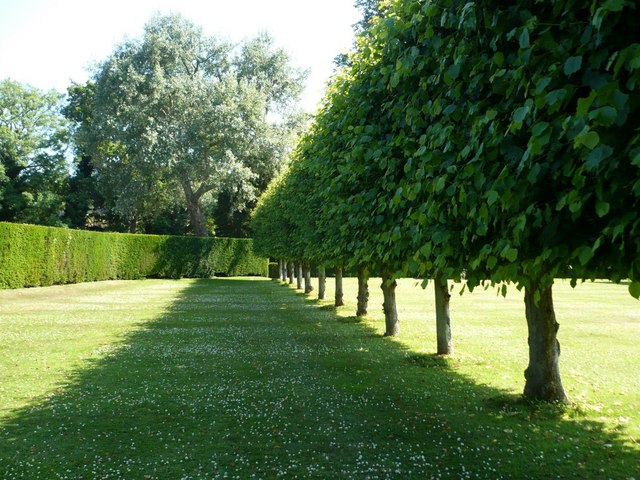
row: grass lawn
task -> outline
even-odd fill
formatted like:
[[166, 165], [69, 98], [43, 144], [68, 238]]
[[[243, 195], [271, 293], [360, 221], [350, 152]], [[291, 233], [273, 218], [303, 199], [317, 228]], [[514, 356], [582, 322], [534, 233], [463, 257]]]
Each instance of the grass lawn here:
[[[515, 288], [503, 299], [492, 290], [452, 296], [451, 308], [455, 355], [446, 359], [435, 357], [435, 324], [432, 286], [423, 291], [413, 280], [400, 281], [397, 293], [401, 328], [400, 338], [385, 338], [379, 280], [371, 280], [370, 316], [362, 322], [355, 318], [355, 279], [345, 279], [347, 305], [336, 310], [329, 301], [318, 303], [289, 287], [264, 279], [216, 279], [208, 280], [106, 282], [0, 292], [0, 479], [170, 479], [249, 478], [468, 479], [529, 478], [640, 479], [640, 303], [629, 296], [625, 287], [602, 283], [582, 284], [574, 290], [560, 281], [554, 291], [562, 350], [561, 367], [565, 388], [573, 403], [567, 408], [519, 402], [527, 360], [526, 326], [522, 296]], [[332, 283], [328, 282], [328, 299], [333, 297]]]

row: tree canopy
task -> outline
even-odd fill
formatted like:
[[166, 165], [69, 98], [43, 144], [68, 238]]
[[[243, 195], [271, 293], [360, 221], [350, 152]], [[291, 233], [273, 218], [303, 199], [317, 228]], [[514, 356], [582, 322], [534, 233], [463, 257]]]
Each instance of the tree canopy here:
[[63, 96], [55, 92], [45, 92], [9, 79], [0, 82], [0, 220], [49, 225], [62, 225], [67, 172], [65, 153], [68, 147], [68, 125], [59, 112]]
[[284, 160], [294, 131], [301, 119], [294, 107], [301, 91], [305, 73], [292, 67], [285, 51], [276, 48], [265, 33], [234, 48], [226, 42], [203, 34], [202, 30], [179, 15], [156, 16], [147, 24], [142, 38], [128, 41], [119, 46], [95, 73], [90, 118], [82, 140], [89, 146], [104, 189], [113, 192], [115, 207], [123, 216], [134, 217], [157, 206], [159, 202], [180, 196], [189, 213], [191, 225], [197, 235], [208, 235], [208, 229], [201, 209], [215, 203], [219, 195], [225, 193], [232, 209], [242, 209], [264, 189]]
[[525, 289], [531, 358], [525, 391], [530, 397], [560, 400], [565, 399], [557, 368], [557, 327], [550, 293], [554, 278], [630, 280], [630, 294], [640, 297], [640, 166], [638, 120], [640, 105], [638, 90], [640, 45], [632, 19], [638, 7], [625, 1], [588, 5], [581, 2], [463, 2], [449, 1], [385, 2], [384, 16], [371, 18], [367, 30], [358, 38], [356, 49], [329, 89], [325, 102], [294, 161], [306, 164], [296, 169], [319, 172], [320, 182], [307, 184], [308, 216], [331, 221], [330, 234], [316, 221], [316, 240], [326, 244], [323, 250], [348, 259], [351, 265], [367, 264], [387, 272], [390, 278], [408, 275], [460, 279], [463, 274], [470, 290], [482, 283], [506, 285], [509, 281]]

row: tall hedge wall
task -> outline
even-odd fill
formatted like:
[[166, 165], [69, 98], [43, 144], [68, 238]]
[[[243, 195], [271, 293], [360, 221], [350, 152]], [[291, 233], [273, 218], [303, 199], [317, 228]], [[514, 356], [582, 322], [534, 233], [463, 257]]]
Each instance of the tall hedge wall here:
[[220, 275], [226, 276], [249, 275], [268, 276], [268, 260], [253, 254], [252, 239], [182, 237], [92, 232], [0, 222], [0, 288], [16, 288], [114, 279], [167, 278], [193, 277], [204, 278]]

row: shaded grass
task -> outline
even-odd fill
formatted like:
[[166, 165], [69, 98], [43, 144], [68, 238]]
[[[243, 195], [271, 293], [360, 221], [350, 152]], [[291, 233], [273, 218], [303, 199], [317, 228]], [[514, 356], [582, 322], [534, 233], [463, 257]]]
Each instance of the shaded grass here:
[[[525, 404], [519, 398], [526, 361], [526, 330], [521, 299], [515, 293], [504, 300], [487, 291], [453, 298], [452, 313], [457, 354], [447, 360], [433, 355], [432, 291], [423, 292], [410, 281], [401, 281], [398, 296], [403, 331], [400, 339], [382, 339], [381, 298], [372, 281], [370, 317], [360, 322], [353, 317], [355, 301], [336, 310], [294, 294], [291, 289], [266, 280], [218, 279], [210, 280], [121, 282], [0, 292], [0, 368], [13, 371], [13, 388], [3, 392], [0, 443], [0, 478], [452, 478], [637, 478], [640, 450], [634, 440], [640, 426], [638, 411], [638, 309], [613, 308], [615, 287], [604, 286], [604, 299], [579, 301], [559, 315], [565, 387], [577, 403], [569, 408]], [[51, 366], [35, 380], [25, 377], [31, 367], [14, 358], [35, 351]], [[355, 281], [347, 279], [345, 300], [355, 299]], [[61, 348], [60, 360], [52, 363], [48, 351]], [[563, 296], [555, 294], [560, 311]], [[574, 380], [572, 370], [584, 376]]]

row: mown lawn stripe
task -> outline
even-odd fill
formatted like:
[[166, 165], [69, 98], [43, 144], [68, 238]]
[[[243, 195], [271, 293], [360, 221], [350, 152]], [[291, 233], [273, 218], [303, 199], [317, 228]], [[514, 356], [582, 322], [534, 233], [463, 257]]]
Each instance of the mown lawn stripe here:
[[[434, 356], [435, 334], [428, 295], [409, 280], [399, 283], [399, 299], [402, 334], [398, 341], [382, 337], [384, 319], [373, 287], [369, 319], [355, 320], [355, 281], [345, 280], [347, 306], [334, 309], [272, 281], [256, 279], [215, 279], [211, 280], [151, 281], [82, 285], [0, 293], [0, 345], [7, 354], [0, 361], [5, 372], [12, 367], [4, 360], [17, 354], [9, 339], [25, 338], [44, 361], [57, 342], [64, 352], [56, 368], [54, 385], [29, 400], [14, 398], [9, 409], [4, 400], [0, 441], [0, 478], [185, 478], [403, 478], [628, 478], [637, 475], [640, 450], [632, 441], [640, 419], [625, 408], [638, 400], [637, 389], [618, 397], [625, 405], [606, 405], [599, 412], [595, 407], [611, 397], [592, 397], [592, 390], [570, 408], [522, 404], [518, 396], [522, 383], [521, 350], [526, 351], [526, 337], [521, 337], [523, 319], [516, 316], [519, 298], [504, 300], [487, 291], [453, 298], [453, 325], [457, 354], [449, 360]], [[579, 347], [567, 339], [565, 376], [590, 368], [585, 358], [607, 365], [597, 350], [586, 356], [569, 352]], [[13, 390], [33, 391], [27, 365], [14, 365]], [[598, 391], [635, 386], [636, 377], [624, 381], [623, 372], [613, 380], [598, 377]], [[588, 332], [600, 320], [582, 316], [583, 328]], [[574, 320], [558, 318], [565, 329], [580, 331]], [[639, 365], [637, 353], [624, 360], [630, 369]], [[633, 314], [618, 323], [637, 329]], [[570, 394], [586, 379], [568, 381]], [[34, 314], [13, 316], [28, 305]], [[502, 337], [498, 349], [490, 332]], [[606, 296], [618, 291], [606, 285]], [[622, 337], [632, 333], [620, 326]], [[474, 297], [480, 309], [468, 303]], [[627, 418], [624, 425], [613, 415]]]

